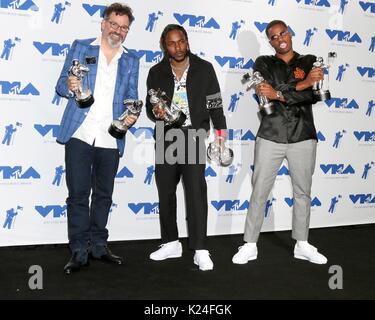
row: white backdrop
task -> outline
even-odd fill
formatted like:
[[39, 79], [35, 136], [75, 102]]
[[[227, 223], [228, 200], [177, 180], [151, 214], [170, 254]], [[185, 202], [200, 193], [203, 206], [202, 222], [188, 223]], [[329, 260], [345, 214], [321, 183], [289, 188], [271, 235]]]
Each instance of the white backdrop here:
[[[375, 222], [375, 125], [374, 91], [375, 77], [375, 1], [370, 1], [310, 0], [194, 0], [187, 1], [169, 0], [129, 0], [128, 4], [133, 8], [136, 19], [125, 42], [126, 47], [135, 51], [141, 59], [139, 83], [139, 95], [143, 100], [146, 94], [145, 82], [149, 68], [161, 58], [158, 42], [162, 29], [169, 23], [180, 23], [188, 30], [191, 50], [213, 63], [221, 85], [232, 147], [236, 153], [232, 168], [222, 168], [208, 164], [207, 171], [209, 202], [208, 235], [242, 233], [250, 195], [254, 140], [259, 124], [253, 92], [247, 92], [240, 82], [242, 75], [251, 70], [253, 62], [260, 54], [274, 54], [263, 32], [268, 21], [279, 19], [286, 21], [294, 34], [294, 49], [300, 53], [310, 53], [325, 57], [329, 51], [337, 51], [337, 58], [330, 70], [332, 100], [314, 105], [315, 124], [319, 133], [318, 155], [313, 183], [311, 227], [371, 223]], [[113, 1], [71, 0], [0, 0], [0, 246], [67, 242], [67, 234], [65, 201], [67, 194], [64, 170], [64, 148], [54, 141], [66, 101], [55, 96], [54, 87], [69, 47], [74, 39], [94, 37], [100, 33], [101, 14], [105, 5]], [[160, 237], [158, 217], [158, 199], [153, 173], [154, 153], [152, 135], [153, 125], [143, 112], [135, 127], [128, 133], [125, 156], [121, 159], [109, 222], [110, 240], [145, 239]], [[281, 168], [272, 194], [268, 203], [263, 231], [291, 229], [292, 194], [286, 162]], [[178, 215], [180, 235], [186, 236], [185, 213], [182, 189], [178, 188]], [[58, 12], [59, 3], [66, 10]]]

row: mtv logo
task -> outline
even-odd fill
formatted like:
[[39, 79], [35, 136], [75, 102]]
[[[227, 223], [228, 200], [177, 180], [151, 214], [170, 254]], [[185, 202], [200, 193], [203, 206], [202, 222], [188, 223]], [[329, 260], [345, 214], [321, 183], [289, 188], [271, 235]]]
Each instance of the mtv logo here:
[[52, 205], [42, 206], [39, 205], [35, 206], [36, 211], [44, 218], [48, 216], [51, 212], [53, 214], [53, 218], [57, 218], [66, 217], [66, 215], [67, 205], [59, 206], [61, 205]]
[[39, 96], [40, 92], [30, 83], [25, 86], [22, 86], [21, 82], [17, 82], [1, 81], [0, 80], [1, 94], [22, 95], [28, 95]]
[[128, 203], [128, 206], [134, 214], [139, 214], [137, 213], [143, 212], [143, 214], [159, 214], [159, 203], [155, 202], [157, 203]]
[[39, 173], [32, 167], [29, 167], [27, 170], [23, 172], [23, 167], [21, 166], [16, 166], [12, 167], [8, 166], [0, 166], [0, 178], [2, 175], [2, 179], [6, 180], [13, 179], [25, 179], [23, 180], [32, 179], [40, 179], [41, 177]]
[[91, 16], [93, 16], [99, 12], [100, 13], [100, 17], [103, 18], [105, 9], [107, 7], [104, 5], [92, 5], [85, 3], [83, 3], [82, 6], [87, 13]]
[[212, 206], [218, 211], [220, 211], [223, 207], [225, 211], [238, 211], [247, 210], [249, 206], [249, 201], [247, 200], [243, 202], [242, 202], [239, 200], [221, 200], [217, 201], [213, 200], [214, 201], [211, 201]]
[[354, 135], [358, 141], [373, 142], [375, 142], [375, 131], [353, 131]]
[[215, 59], [218, 64], [222, 67], [227, 66], [231, 69], [242, 69], [247, 70], [253, 67], [254, 63], [255, 62], [251, 59], [245, 62], [245, 59], [242, 57], [219, 56], [215, 56]]
[[0, 0], [0, 8], [12, 9], [26, 11], [30, 10], [33, 11], [39, 11], [39, 7], [31, 0], [22, 1], [18, 0]]
[[358, 66], [357, 69], [359, 73], [362, 76], [360, 77], [364, 77], [367, 73], [367, 75], [369, 78], [375, 77], [375, 68], [369, 67], [364, 67]]
[[372, 13], [375, 13], [375, 4], [374, 2], [360, 1], [359, 0], [359, 4], [363, 11], [366, 12], [368, 11]]
[[204, 16], [197, 16], [189, 14], [184, 14], [174, 13], [173, 15], [180, 25], [184, 25], [187, 22], [190, 27], [197, 27], [209, 29], [213, 28], [214, 29], [220, 29], [220, 26], [214, 18], [207, 18]]
[[160, 51], [142, 50], [129, 49], [129, 52], [133, 54], [139, 58], [140, 59], [141, 59], [145, 58], [145, 62], [152, 63], [156, 63], [160, 62], [163, 56], [163, 53]]
[[65, 56], [67, 55], [69, 50], [70, 50], [70, 44], [66, 44], [52, 43], [49, 42], [43, 43], [36, 41], [34, 41], [33, 44], [36, 49], [43, 55], [48, 51], [50, 50], [51, 55], [54, 56]]
[[134, 176], [134, 175], [126, 166], [124, 167], [116, 174], [115, 178], [133, 178]]
[[362, 43], [362, 41], [360, 37], [357, 33], [354, 33], [352, 36], [351, 33], [348, 31], [336, 30], [330, 29], [326, 29], [326, 32], [330, 39], [332, 40], [336, 39], [336, 40], [341, 42], [345, 41], [346, 42], [350, 42], [354, 43], [354, 42], [358, 43]]
[[339, 174], [345, 175], [346, 174], [354, 174], [355, 172], [354, 168], [350, 165], [345, 166], [344, 164], [321, 164], [320, 167], [324, 174], [330, 174], [334, 175]]
[[37, 132], [42, 136], [45, 137], [47, 134], [52, 133], [52, 137], [56, 138], [58, 134], [60, 126], [58, 125], [52, 125], [46, 124], [48, 125], [35, 124], [34, 127]]

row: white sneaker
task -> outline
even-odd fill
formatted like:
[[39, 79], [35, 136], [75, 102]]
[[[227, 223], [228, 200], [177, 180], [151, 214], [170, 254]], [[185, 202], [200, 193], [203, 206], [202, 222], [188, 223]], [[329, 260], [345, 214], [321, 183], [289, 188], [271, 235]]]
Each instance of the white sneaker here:
[[194, 264], [198, 266], [200, 270], [204, 271], [213, 270], [213, 263], [210, 257], [209, 251], [207, 250], [197, 250], [195, 251], [194, 260]]
[[327, 258], [318, 252], [317, 248], [313, 246], [306, 242], [307, 243], [300, 244], [297, 240], [297, 242], [294, 249], [294, 257], [298, 259], [307, 260], [313, 263], [320, 264], [326, 264], [327, 262]]
[[238, 248], [238, 252], [233, 256], [232, 261], [235, 264], [246, 264], [248, 261], [257, 259], [257, 253], [258, 255], [257, 247], [255, 243], [247, 243], [242, 246]]
[[170, 258], [178, 258], [182, 256], [182, 247], [181, 243], [177, 240], [163, 244], [159, 246], [159, 249], [152, 253], [151, 253], [149, 257], [151, 260], [158, 261], [164, 260]]

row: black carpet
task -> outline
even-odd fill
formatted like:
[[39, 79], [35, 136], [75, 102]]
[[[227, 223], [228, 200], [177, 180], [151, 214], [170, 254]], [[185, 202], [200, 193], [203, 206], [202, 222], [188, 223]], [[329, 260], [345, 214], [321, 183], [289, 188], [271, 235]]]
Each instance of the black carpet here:
[[[259, 254], [257, 260], [244, 265], [233, 265], [231, 259], [238, 246], [242, 244], [242, 235], [209, 237], [209, 247], [215, 266], [214, 271], [200, 272], [192, 262], [193, 252], [188, 250], [186, 239], [182, 239], [184, 251], [182, 258], [155, 262], [149, 260], [148, 256], [159, 244], [159, 240], [114, 242], [109, 245], [113, 252], [124, 257], [126, 262], [124, 266], [107, 265], [99, 261], [92, 261], [90, 266], [77, 273], [67, 276], [63, 274], [63, 267], [71, 256], [66, 245], [55, 245], [0, 248], [0, 299], [115, 299], [138, 300], [237, 300], [260, 299], [375, 299], [375, 224], [358, 226], [314, 229], [310, 230], [309, 242], [318, 248], [328, 259], [328, 265], [318, 265], [293, 258], [294, 241], [290, 238], [291, 232], [282, 232], [262, 233], [258, 245]], [[28, 272], [30, 265], [40, 265], [43, 270], [43, 290], [31, 290], [28, 285], [31, 276]], [[334, 265], [340, 266], [343, 271], [343, 289], [331, 290], [328, 285], [330, 277], [329, 268]]]

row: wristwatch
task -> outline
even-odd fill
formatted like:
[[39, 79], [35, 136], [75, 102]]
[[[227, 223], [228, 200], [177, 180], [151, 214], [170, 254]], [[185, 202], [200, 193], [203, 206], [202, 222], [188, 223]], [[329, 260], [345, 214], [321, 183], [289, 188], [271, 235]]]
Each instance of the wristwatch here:
[[277, 91], [276, 93], [276, 97], [279, 101], [280, 100], [283, 98], [283, 95], [281, 91]]

